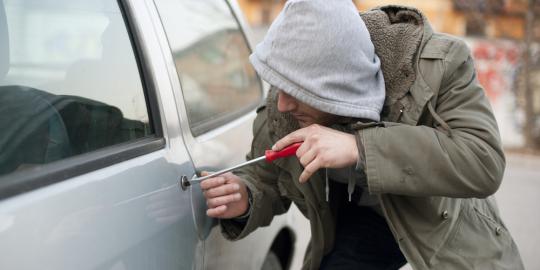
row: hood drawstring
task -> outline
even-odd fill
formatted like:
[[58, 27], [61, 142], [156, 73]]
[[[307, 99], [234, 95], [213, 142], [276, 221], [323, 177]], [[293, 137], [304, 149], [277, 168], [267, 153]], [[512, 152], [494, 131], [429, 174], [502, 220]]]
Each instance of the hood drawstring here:
[[352, 195], [354, 191], [356, 183], [356, 179], [353, 175], [352, 167], [349, 167], [349, 171], [348, 188], [348, 192], [349, 202], [353, 201], [352, 200]]
[[[348, 187], [347, 185], [348, 197], [350, 203], [352, 200], [352, 195], [354, 192], [356, 184], [356, 179], [353, 175], [353, 168], [351, 167], [349, 168]], [[325, 185], [326, 201], [329, 202], [329, 183], [328, 168], [325, 168]]]
[[431, 101], [429, 101], [427, 105], [428, 109], [430, 113], [433, 117], [436, 122], [446, 131], [448, 137], [452, 137], [452, 133], [451, 129], [447, 123], [436, 113], [431, 103]]
[[325, 187], [326, 197], [326, 201], [329, 202], [329, 181], [328, 172], [328, 168], [325, 168]]

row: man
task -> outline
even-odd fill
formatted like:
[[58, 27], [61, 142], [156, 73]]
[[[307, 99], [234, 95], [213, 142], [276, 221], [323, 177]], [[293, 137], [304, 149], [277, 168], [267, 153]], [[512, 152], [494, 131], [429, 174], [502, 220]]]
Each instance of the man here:
[[[290, 0], [270, 28], [263, 42], [259, 44], [250, 59], [260, 76], [272, 85], [265, 107], [260, 109], [254, 124], [254, 137], [249, 159], [262, 155], [266, 149], [279, 150], [294, 142], [303, 142], [297, 153], [297, 157], [278, 160], [271, 164], [263, 163], [201, 182], [209, 207], [207, 215], [219, 218], [224, 235], [231, 240], [240, 239], [259, 227], [269, 225], [274, 215], [286, 212], [292, 200], [310, 221], [312, 237], [304, 262], [303, 269], [397, 269], [407, 262], [415, 269], [524, 269], [517, 248], [499, 216], [493, 195], [500, 185], [505, 165], [496, 123], [487, 100], [475, 77], [474, 66], [466, 45], [456, 38], [433, 32], [424, 16], [415, 9], [388, 5], [359, 15], [350, 0]], [[384, 86], [386, 92], [379, 121]]]

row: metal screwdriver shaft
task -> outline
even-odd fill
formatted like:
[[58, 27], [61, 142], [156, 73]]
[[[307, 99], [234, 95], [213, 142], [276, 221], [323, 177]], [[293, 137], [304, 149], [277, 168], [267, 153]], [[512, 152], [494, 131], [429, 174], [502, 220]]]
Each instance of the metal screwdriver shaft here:
[[232, 167], [215, 172], [209, 175], [204, 176], [195, 178], [189, 181], [192, 182], [198, 182], [217, 176], [234, 170], [266, 159], [265, 155], [260, 157], [256, 158], [240, 164]]
[[239, 168], [259, 162], [263, 160], [270, 163], [275, 160], [281, 158], [288, 157], [296, 154], [297, 150], [303, 142], [299, 142], [290, 145], [279, 151], [266, 150], [265, 155], [248, 161], [235, 166], [218, 171], [208, 175], [194, 178], [190, 180], [186, 180], [182, 185], [187, 186], [191, 185], [193, 183], [199, 183], [204, 180], [232, 171]]

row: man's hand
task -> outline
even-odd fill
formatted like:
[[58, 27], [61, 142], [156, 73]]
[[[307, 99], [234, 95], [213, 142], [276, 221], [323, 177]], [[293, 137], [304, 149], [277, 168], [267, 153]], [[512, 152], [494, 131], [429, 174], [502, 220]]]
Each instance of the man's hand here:
[[[240, 179], [239, 177], [231, 173], [225, 173], [225, 174], [204, 180], [200, 184], [207, 202], [208, 207], [207, 214], [209, 217], [226, 219], [241, 216], [247, 211], [249, 206], [248, 199], [247, 189], [244, 183]], [[208, 175], [209, 173], [203, 171], [202, 176]]]
[[355, 164], [358, 159], [358, 149], [354, 135], [342, 132], [326, 127], [315, 124], [295, 131], [280, 139], [271, 149], [277, 151], [293, 143], [304, 141], [296, 153], [300, 163], [304, 166], [304, 170], [300, 176], [299, 181], [303, 183], [307, 181], [311, 175], [321, 168], [341, 168]]

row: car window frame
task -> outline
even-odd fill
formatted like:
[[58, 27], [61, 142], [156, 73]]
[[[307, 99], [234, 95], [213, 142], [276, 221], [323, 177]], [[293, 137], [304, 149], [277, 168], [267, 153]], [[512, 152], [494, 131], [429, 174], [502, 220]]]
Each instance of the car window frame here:
[[[221, 115], [209, 121], [206, 121], [201, 125], [193, 127], [189, 119], [189, 115], [187, 111], [189, 107], [184, 97], [183, 91], [184, 89], [180, 77], [183, 73], [174, 64], [174, 69], [180, 88], [180, 90], [185, 111], [185, 116], [187, 120], [187, 125], [191, 135], [195, 138], [198, 138], [221, 128], [233, 122], [237, 119], [248, 114], [253, 111], [264, 103], [265, 97], [264, 85], [261, 78], [256, 71], [255, 74], [259, 88], [259, 94], [260, 92], [259, 100], [248, 105], [239, 110]], [[253, 50], [245, 32], [244, 27], [238, 17], [237, 11], [228, 0], [217, 0], [224, 2], [226, 5], [230, 14], [234, 20], [238, 29], [241, 34], [248, 51], [248, 57], [252, 52]], [[173, 52], [167, 37], [167, 48], [174, 60]], [[156, 8], [160, 22], [162, 25], [163, 23], [162, 18], [156, 5]]]
[[0, 176], [0, 201], [14, 196], [67, 180], [67, 179], [91, 172], [165, 148], [166, 143], [164, 137], [158, 102], [156, 85], [152, 79], [152, 75], [147, 54], [140, 43], [141, 35], [134, 21], [133, 12], [125, 0], [116, 0], [128, 34], [138, 68], [149, 119], [149, 124], [154, 132], [148, 136], [106, 147], [97, 150], [41, 165], [37, 168], [31, 168]]

